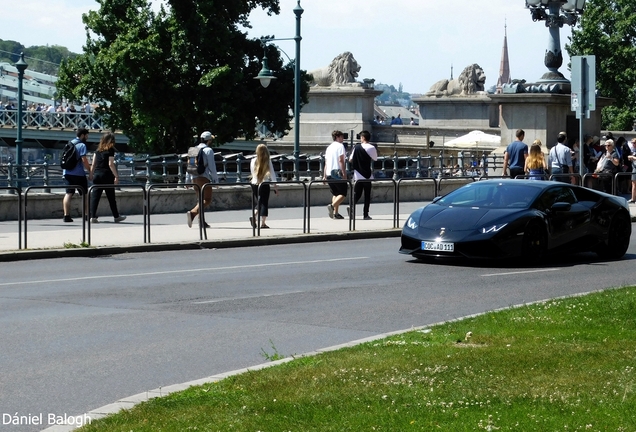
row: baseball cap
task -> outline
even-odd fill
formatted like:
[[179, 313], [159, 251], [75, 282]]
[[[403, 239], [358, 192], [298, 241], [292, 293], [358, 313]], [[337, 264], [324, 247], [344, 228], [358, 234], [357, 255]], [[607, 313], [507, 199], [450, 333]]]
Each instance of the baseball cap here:
[[201, 139], [205, 141], [207, 141], [213, 138], [214, 136], [208, 131], [204, 131], [200, 136]]

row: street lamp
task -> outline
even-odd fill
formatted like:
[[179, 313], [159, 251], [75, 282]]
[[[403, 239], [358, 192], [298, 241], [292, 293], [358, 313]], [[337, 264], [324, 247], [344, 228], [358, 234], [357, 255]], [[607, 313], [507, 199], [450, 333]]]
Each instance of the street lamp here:
[[577, 23], [578, 17], [582, 14], [585, 7], [586, 0], [525, 0], [526, 6], [530, 10], [533, 21], [545, 21], [545, 25], [549, 28], [550, 37], [547, 50], [545, 56], [544, 63], [549, 70], [544, 74], [539, 82], [569, 82], [558, 70], [563, 62], [563, 58], [560, 43], [560, 29], [565, 24], [573, 26]]
[[21, 187], [22, 169], [22, 119], [23, 111], [22, 107], [23, 101], [23, 83], [24, 73], [28, 66], [24, 59], [24, 55], [23, 51], [20, 55], [20, 59], [14, 64], [18, 71], [18, 101], [17, 124], [17, 137], [15, 142], [16, 146], [16, 153], [17, 175], [18, 187]]
[[[304, 11], [300, 5], [300, 0], [298, 0], [297, 6], [293, 10], [296, 16], [296, 33], [294, 39], [296, 48], [294, 66], [294, 148], [293, 152], [294, 162], [295, 179], [299, 180], [300, 167], [299, 162], [300, 148], [299, 150], [300, 114], [300, 90], [301, 86], [300, 73], [300, 43], [302, 39], [301, 34], [301, 16]], [[266, 57], [264, 55], [263, 60], [262, 68], [258, 75], [255, 79], [260, 80], [262, 86], [265, 88], [270, 84], [271, 80], [276, 79], [269, 68]], [[289, 39], [261, 39], [264, 44], [272, 41], [281, 40], [291, 40]]]

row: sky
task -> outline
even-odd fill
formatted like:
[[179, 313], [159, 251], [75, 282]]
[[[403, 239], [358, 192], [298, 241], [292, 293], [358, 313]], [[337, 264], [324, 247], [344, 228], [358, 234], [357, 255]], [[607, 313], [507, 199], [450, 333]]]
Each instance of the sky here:
[[[547, 70], [543, 62], [548, 43], [548, 30], [543, 22], [533, 22], [523, 0], [404, 0], [397, 2], [382, 0], [300, 0], [303, 11], [301, 22], [301, 69], [309, 71], [327, 66], [337, 56], [346, 51], [352, 52], [361, 68], [358, 79], [373, 78], [378, 83], [402, 86], [404, 91], [411, 93], [425, 93], [437, 81], [450, 77], [452, 66], [455, 79], [466, 66], [477, 62], [484, 70], [487, 78], [486, 88], [496, 84], [498, 78], [505, 31], [507, 31], [511, 78], [535, 82]], [[0, 16], [0, 39], [17, 41], [28, 47], [34, 45], [61, 45], [79, 54], [86, 39], [85, 30], [81, 20], [82, 14], [99, 6], [95, 0], [30, 0], [11, 3], [11, 7], [3, 7]], [[250, 15], [251, 29], [245, 29], [251, 37], [270, 35], [280, 38], [294, 38], [296, 31], [296, 17], [293, 11], [299, 0], [280, 0], [280, 15], [269, 16], [259, 8]], [[570, 26], [561, 28], [561, 47], [565, 61], [559, 70], [569, 79], [568, 58], [565, 46], [571, 33]], [[275, 42], [293, 60], [295, 53], [295, 41]], [[161, 0], [153, 0], [157, 6]]]

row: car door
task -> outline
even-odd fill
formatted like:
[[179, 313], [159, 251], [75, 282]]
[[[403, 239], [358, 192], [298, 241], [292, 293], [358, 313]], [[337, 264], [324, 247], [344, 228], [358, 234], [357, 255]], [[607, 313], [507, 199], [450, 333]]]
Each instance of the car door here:
[[[590, 210], [585, 206], [579, 204], [573, 192], [568, 185], [550, 187], [542, 193], [536, 202], [537, 208], [545, 214], [549, 232], [550, 242], [552, 248], [561, 246], [577, 239], [584, 235], [590, 219]], [[554, 211], [553, 207], [555, 203], [569, 203], [571, 207], [567, 210], [562, 209]]]

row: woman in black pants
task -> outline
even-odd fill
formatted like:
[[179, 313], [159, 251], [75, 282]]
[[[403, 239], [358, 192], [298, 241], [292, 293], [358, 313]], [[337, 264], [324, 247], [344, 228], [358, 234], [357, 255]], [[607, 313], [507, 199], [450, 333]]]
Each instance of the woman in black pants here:
[[[102, 137], [93, 158], [89, 176], [94, 185], [116, 185], [119, 181], [117, 169], [114, 160], [114, 154], [115, 136], [111, 133], [105, 133]], [[114, 220], [117, 223], [126, 219], [126, 216], [121, 216], [118, 211], [115, 196], [115, 188], [93, 188], [91, 195], [90, 211], [91, 223], [98, 223], [97, 210], [98, 206], [103, 190], [105, 189], [106, 194]]]
[[[260, 228], [270, 228], [266, 223], [268, 215], [268, 204], [270, 192], [270, 188], [269, 181], [277, 182], [277, 178], [271, 161], [269, 152], [267, 148], [264, 144], [259, 144], [256, 149], [256, 156], [252, 159], [250, 164], [251, 176], [251, 186], [253, 194], [253, 199], [257, 206], [254, 216], [249, 218], [252, 227], [256, 227], [257, 215], [260, 214], [261, 222]], [[275, 194], [278, 194], [278, 186], [274, 183]]]

